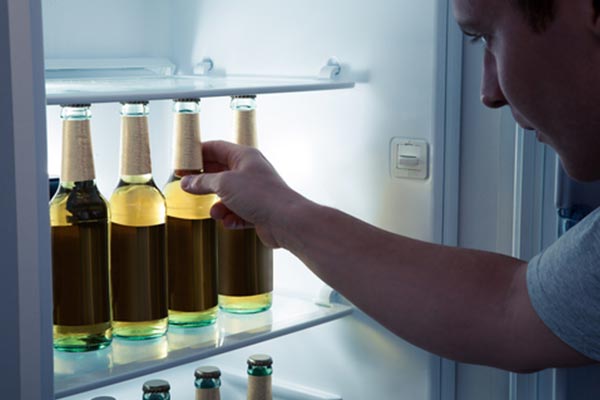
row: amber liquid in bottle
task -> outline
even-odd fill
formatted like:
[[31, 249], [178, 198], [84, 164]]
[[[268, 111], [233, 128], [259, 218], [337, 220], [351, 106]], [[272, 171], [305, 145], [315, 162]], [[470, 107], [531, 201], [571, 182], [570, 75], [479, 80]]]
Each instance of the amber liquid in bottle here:
[[95, 350], [108, 346], [112, 341], [111, 325], [109, 281], [109, 211], [107, 203], [96, 187], [90, 132], [90, 111], [88, 105], [64, 106], [61, 115], [63, 119], [63, 156], [60, 186], [50, 202], [50, 211], [52, 254], [53, 300], [53, 336], [54, 346], [57, 350], [76, 352]]
[[181, 190], [180, 181], [183, 176], [203, 173], [203, 166], [200, 137], [199, 114], [199, 99], [183, 99], [174, 103], [175, 120], [174, 133], [174, 170], [164, 189], [167, 207], [168, 279], [169, 323], [176, 326], [193, 327], [209, 325], [216, 321], [218, 309], [217, 276], [217, 253], [215, 221], [210, 216], [210, 209], [217, 199], [215, 195], [193, 195]]
[[[236, 230], [228, 230], [218, 223], [219, 294], [219, 307], [225, 311], [233, 313], [255, 313], [269, 309], [272, 304], [273, 278], [273, 260], [272, 249], [268, 248], [262, 244], [254, 229]], [[234, 131], [237, 143], [244, 145], [256, 147], [256, 124], [255, 120], [256, 104], [254, 96], [232, 97], [231, 106], [234, 113]]]
[[121, 159], [121, 173], [120, 180], [110, 199], [111, 211], [111, 279], [113, 307], [113, 334], [119, 337], [136, 340], [150, 339], [164, 335], [167, 330], [168, 313], [167, 308], [166, 231], [166, 209], [164, 197], [152, 180], [147, 117], [148, 111], [146, 103], [125, 103], [122, 108]]

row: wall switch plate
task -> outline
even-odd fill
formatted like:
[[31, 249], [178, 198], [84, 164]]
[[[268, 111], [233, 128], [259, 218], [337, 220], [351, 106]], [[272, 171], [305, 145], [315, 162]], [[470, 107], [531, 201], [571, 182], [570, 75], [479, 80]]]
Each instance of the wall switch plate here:
[[396, 137], [392, 139], [390, 146], [390, 166], [391, 176], [395, 178], [420, 179], [424, 180], [428, 178], [429, 153], [428, 148], [428, 144], [425, 140]]

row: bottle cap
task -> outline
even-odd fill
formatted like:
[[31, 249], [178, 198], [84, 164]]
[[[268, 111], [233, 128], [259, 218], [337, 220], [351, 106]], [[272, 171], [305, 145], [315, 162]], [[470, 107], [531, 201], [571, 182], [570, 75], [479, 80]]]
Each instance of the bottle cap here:
[[61, 104], [61, 107], [81, 108], [84, 107], [91, 107], [91, 104]]
[[175, 102], [199, 102], [202, 100], [199, 98], [178, 98], [173, 100]]
[[221, 372], [219, 368], [214, 366], [203, 366], [198, 368], [197, 368], [194, 373], [195, 377], [198, 378], [213, 379], [220, 378], [221, 374]]
[[121, 105], [130, 104], [139, 104], [146, 105], [150, 103], [147, 101], [124, 101], [120, 102]]
[[150, 380], [145, 382], [143, 386], [143, 393], [147, 393], [168, 392], [170, 389], [170, 385], [167, 381], [159, 379], [153, 379], [155, 380]]
[[266, 366], [268, 367], [272, 365], [272, 359], [269, 355], [263, 354], [256, 354], [251, 356], [250, 356], [247, 361], [248, 365], [251, 366]]

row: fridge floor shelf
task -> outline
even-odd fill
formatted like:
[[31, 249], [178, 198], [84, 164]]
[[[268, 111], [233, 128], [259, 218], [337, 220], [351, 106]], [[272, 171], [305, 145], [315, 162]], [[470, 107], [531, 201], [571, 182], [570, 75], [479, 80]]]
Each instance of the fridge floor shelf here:
[[108, 348], [88, 353], [72, 353], [54, 352], [55, 397], [60, 398], [112, 384], [233, 350], [331, 321], [349, 315], [352, 311], [351, 307], [338, 304], [327, 306], [321, 306], [305, 300], [275, 294], [272, 308], [266, 312], [250, 315], [235, 315], [220, 312], [216, 325], [200, 328], [170, 328], [166, 336], [159, 339], [144, 341], [130, 341], [115, 339]]
[[143, 101], [185, 98], [195, 98], [240, 95], [253, 95], [277, 93], [340, 89], [355, 87], [353, 82], [337, 81], [328, 79], [306, 78], [295, 78], [239, 76], [214, 77], [208, 76], [142, 76], [86, 78], [54, 78], [47, 76], [46, 81], [46, 90], [47, 104], [51, 105], [133, 101]]

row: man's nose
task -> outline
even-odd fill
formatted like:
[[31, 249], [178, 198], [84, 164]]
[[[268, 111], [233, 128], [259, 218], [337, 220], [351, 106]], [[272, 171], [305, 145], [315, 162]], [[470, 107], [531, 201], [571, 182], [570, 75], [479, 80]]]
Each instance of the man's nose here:
[[483, 70], [481, 88], [481, 102], [486, 106], [490, 108], [499, 108], [508, 104], [500, 86], [498, 80], [496, 60], [493, 54], [486, 49], [484, 53]]

